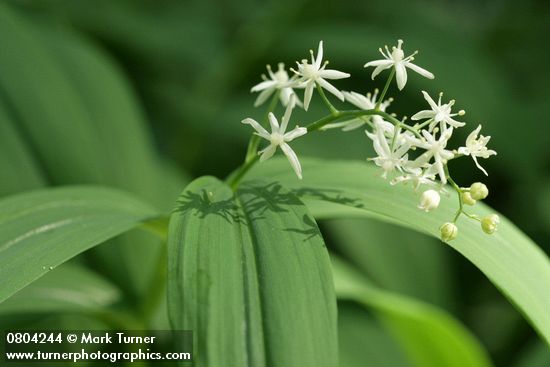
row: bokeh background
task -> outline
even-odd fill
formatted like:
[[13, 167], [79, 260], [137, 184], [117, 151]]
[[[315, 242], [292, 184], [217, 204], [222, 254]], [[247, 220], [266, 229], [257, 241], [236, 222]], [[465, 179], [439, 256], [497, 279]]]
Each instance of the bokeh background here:
[[[420, 89], [457, 100], [457, 109], [465, 109], [469, 128], [454, 137], [460, 142], [480, 122], [498, 155], [484, 162], [490, 177], [484, 177], [469, 160], [453, 163], [454, 176], [464, 186], [481, 179], [491, 190], [487, 203], [511, 219], [550, 254], [550, 122], [547, 112], [550, 100], [550, 46], [550, 1], [419, 1], [374, 0], [368, 1], [326, 1], [296, 0], [258, 1], [50, 0], [36, 1], [10, 0], [0, 6], [18, 19], [18, 27], [57, 57], [60, 73], [71, 71], [71, 59], [61, 54], [75, 42], [105, 60], [129, 93], [151, 144], [175, 179], [158, 190], [174, 193], [165, 196], [166, 208], [187, 179], [208, 173], [223, 178], [243, 160], [250, 130], [239, 123], [245, 117], [261, 118], [265, 111], [252, 107], [255, 97], [249, 91], [265, 71], [265, 65], [283, 62], [290, 67], [324, 39], [326, 57], [334, 68], [351, 73], [353, 78], [334, 83], [341, 89], [366, 92], [383, 86], [384, 76], [372, 82], [369, 71], [362, 68], [363, 63], [379, 57], [377, 48], [403, 38], [406, 52], [421, 50], [415, 61], [436, 75], [434, 82], [410, 73], [408, 85], [400, 94], [393, 84], [388, 94], [396, 99], [389, 110], [408, 116], [425, 107]], [[452, 312], [472, 330], [490, 352], [496, 366], [550, 366], [550, 353], [515, 309], [474, 266], [437, 241], [386, 225], [362, 220], [343, 220], [321, 223], [332, 250], [352, 261], [382, 287], [420, 298]], [[340, 306], [341, 352], [348, 365], [358, 366], [368, 359], [378, 366], [408, 366], [394, 342], [367, 312], [348, 302]], [[371, 156], [373, 152], [362, 132], [344, 134], [334, 131], [296, 142], [295, 149], [300, 156], [361, 159]], [[39, 143], [33, 153], [46, 178], [36, 185], [93, 182], [89, 177], [59, 177], [43, 159]], [[316, 96], [308, 114], [297, 112], [294, 120], [303, 125], [326, 113]], [[25, 185], [3, 185], [2, 196], [26, 189]], [[17, 44], [2, 44], [0, 52], [16, 52]], [[113, 88], [107, 82], [99, 93], [109, 98]], [[0, 64], [0, 75], [21, 73]], [[106, 148], [116, 152], [117, 141], [105, 140]], [[3, 89], [0, 100], [10, 104], [10, 94]], [[77, 78], [94, 78], [83, 69], [78, 72]], [[125, 277], [111, 271], [121, 285]], [[9, 172], [3, 171], [1, 180], [8, 181]], [[124, 166], [120, 168], [120, 181], [124, 180]], [[132, 298], [141, 292], [129, 290]]]

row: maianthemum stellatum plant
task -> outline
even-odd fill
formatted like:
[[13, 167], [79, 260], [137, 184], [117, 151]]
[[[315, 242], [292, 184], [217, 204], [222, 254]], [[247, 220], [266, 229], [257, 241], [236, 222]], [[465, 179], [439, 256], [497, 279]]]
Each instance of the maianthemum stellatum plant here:
[[[406, 86], [409, 71], [431, 79], [431, 73], [413, 63], [416, 53], [406, 57], [399, 40], [396, 47], [380, 50], [384, 59], [365, 63], [366, 68], [374, 67], [372, 78], [388, 69], [388, 78], [382, 92], [363, 93], [339, 91], [330, 81], [350, 77], [347, 73], [329, 69], [323, 58], [323, 44], [289, 73], [281, 63], [275, 72], [268, 65], [268, 76], [251, 90], [260, 93], [256, 100], [257, 107], [270, 100], [264, 122], [248, 118], [241, 121], [253, 129], [244, 163], [223, 181], [211, 176], [197, 178], [184, 189], [169, 216], [133, 195], [107, 187], [75, 186], [45, 189], [4, 197], [0, 203], [0, 316], [24, 308], [34, 310], [43, 303], [48, 311], [62, 309], [115, 321], [116, 327], [150, 328], [152, 311], [164, 296], [163, 287], [167, 284], [166, 301], [172, 329], [193, 330], [195, 366], [238, 366], [331, 367], [339, 365], [336, 300], [350, 300], [369, 309], [402, 347], [413, 366], [492, 366], [485, 350], [469, 331], [447, 312], [426, 303], [378, 288], [346, 262], [328, 252], [317, 224], [318, 220], [349, 217], [374, 218], [438, 237], [477, 266], [527, 318], [545, 342], [550, 342], [550, 264], [546, 255], [511, 223], [479, 202], [489, 195], [486, 185], [477, 181], [464, 188], [451, 177], [449, 163], [458, 158], [471, 157], [482, 172], [481, 160], [497, 153], [485, 147], [490, 138], [480, 135], [481, 125], [474, 129], [463, 144], [455, 149], [447, 147], [455, 130], [464, 127], [463, 111], [453, 112], [454, 100], [444, 104], [442, 93], [435, 100], [426, 92], [422, 92], [430, 108], [413, 114], [408, 120], [388, 112], [392, 99], [385, 96], [394, 78], [400, 91]], [[144, 229], [133, 240], [154, 234], [167, 245], [143, 304], [138, 306], [139, 320], [121, 314], [111, 302], [114, 292], [98, 292], [97, 280], [79, 283], [94, 276], [77, 277], [78, 267], [57, 267], [78, 254], [134, 228]], [[330, 129], [366, 132], [365, 139], [372, 144], [377, 155], [366, 161], [327, 161], [297, 156], [290, 143]], [[329, 111], [327, 115], [302, 127], [291, 127], [293, 108], [308, 109], [316, 92]], [[54, 281], [61, 281], [72, 294], [80, 294], [77, 302], [48, 298], [43, 290]], [[23, 38], [17, 40], [18, 49], [2, 55], [5, 67], [26, 64], [14, 56], [29, 43]], [[20, 81], [0, 72], [0, 83], [5, 90], [19, 92]], [[0, 38], [15, 33], [7, 16], [0, 10]], [[336, 109], [324, 91], [354, 106], [351, 110]], [[280, 102], [285, 110], [281, 117], [276, 111]], [[279, 147], [286, 158], [273, 157]], [[132, 247], [126, 256], [141, 252]], [[23, 70], [32, 75], [35, 66]], [[151, 259], [143, 258], [143, 270]], [[464, 208], [475, 205], [472, 214]], [[139, 154], [133, 145], [129, 151]]]

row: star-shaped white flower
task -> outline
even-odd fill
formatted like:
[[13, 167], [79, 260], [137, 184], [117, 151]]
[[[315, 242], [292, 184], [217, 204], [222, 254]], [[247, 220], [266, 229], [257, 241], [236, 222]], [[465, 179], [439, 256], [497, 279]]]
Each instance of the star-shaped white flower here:
[[279, 146], [288, 159], [292, 167], [299, 179], [302, 179], [302, 172], [300, 163], [297, 156], [288, 143], [295, 139], [307, 133], [307, 129], [303, 127], [295, 127], [291, 132], [286, 132], [288, 124], [294, 105], [294, 97], [291, 96], [280, 126], [277, 119], [273, 113], [269, 113], [268, 118], [271, 129], [271, 134], [256, 121], [250, 118], [242, 119], [242, 123], [251, 125], [256, 130], [255, 134], [269, 141], [271, 143], [264, 149], [259, 151], [260, 157], [260, 162], [264, 161], [273, 156]]
[[466, 113], [463, 109], [456, 113], [451, 113], [451, 109], [455, 102], [455, 99], [446, 104], [442, 104], [441, 100], [443, 93], [439, 94], [437, 105], [427, 92], [422, 91], [423, 96], [430, 106], [432, 110], [424, 110], [417, 113], [410, 118], [413, 120], [429, 119], [429, 131], [433, 131], [436, 125], [440, 124], [442, 130], [447, 128], [447, 125], [457, 128], [464, 126], [466, 124], [455, 120], [451, 117], [458, 116], [462, 116]]
[[325, 68], [328, 63], [328, 61], [323, 62], [323, 41], [320, 40], [316, 59], [314, 58], [313, 51], [310, 49], [311, 57], [311, 64], [304, 58], [301, 63], [297, 62], [298, 70], [290, 69], [299, 76], [298, 82], [305, 88], [304, 103], [304, 109], [307, 110], [309, 106], [316, 83], [317, 84], [334, 95], [341, 100], [344, 101], [344, 96], [340, 91], [324, 79], [341, 79], [350, 77], [350, 74]]
[[458, 148], [458, 153], [465, 155], [470, 155], [473, 159], [477, 167], [486, 175], [489, 175], [484, 168], [482, 168], [478, 162], [477, 157], [488, 158], [492, 155], [496, 155], [498, 153], [496, 151], [487, 149], [486, 145], [489, 141], [491, 137], [489, 136], [486, 137], [482, 135], [478, 135], [480, 131], [482, 126], [480, 124], [475, 130], [470, 133], [466, 140], [466, 146]]
[[[414, 165], [418, 167], [427, 167], [430, 172], [435, 172], [439, 175], [440, 179], [443, 184], [447, 183], [447, 178], [445, 172], [444, 167], [448, 160], [453, 158], [454, 156], [452, 151], [445, 149], [454, 129], [450, 128], [443, 131], [440, 135], [439, 139], [436, 139], [435, 134], [431, 134], [425, 130], [421, 130], [424, 139], [415, 139], [414, 145], [427, 151], [424, 153], [415, 160]], [[434, 162], [432, 165], [429, 162], [433, 156]]]
[[[322, 129], [325, 130], [342, 127], [342, 131], [350, 131], [358, 128], [364, 125], [375, 121], [378, 123], [385, 123], [393, 129], [393, 124], [384, 121], [382, 117], [377, 115], [370, 115], [368, 116], [361, 116], [353, 119], [325, 125]], [[376, 90], [372, 95], [370, 92], [365, 95], [355, 92], [342, 92], [345, 98], [345, 100], [351, 103], [357, 107], [364, 110], [371, 110], [375, 108], [378, 94], [378, 90]], [[379, 109], [384, 112], [393, 100], [392, 97], [380, 103]]]
[[419, 52], [417, 51], [405, 58], [402, 48], [403, 41], [399, 39], [397, 47], [393, 46], [391, 52], [387, 46], [385, 46], [385, 53], [380, 47], [379, 51], [383, 55], [384, 59], [372, 61], [365, 64], [364, 67], [375, 67], [371, 77], [373, 79], [382, 71], [394, 67], [395, 69], [396, 79], [399, 90], [402, 90], [406, 84], [407, 80], [407, 67], [423, 76], [430, 79], [434, 79], [434, 75], [430, 72], [412, 63], [414, 56]]
[[408, 161], [407, 153], [411, 146], [410, 139], [402, 139], [399, 134], [394, 141], [393, 137], [388, 139], [385, 134], [383, 126], [375, 123], [374, 128], [374, 133], [372, 133], [365, 131], [368, 137], [372, 140], [374, 149], [378, 156], [374, 158], [368, 158], [384, 170], [382, 177], [386, 179], [388, 174], [396, 169], [402, 172], [404, 164], [405, 166]]
[[[297, 87], [296, 78], [290, 78], [284, 67], [284, 63], [279, 63], [277, 72], [273, 72], [270, 65], [267, 65], [267, 69], [269, 78], [264, 74], [262, 76], [263, 81], [251, 88], [251, 92], [261, 92], [258, 96], [254, 104], [255, 108], [256, 107], [264, 103], [276, 90], [280, 91], [279, 97], [283, 106], [287, 106], [291, 96], [296, 95], [293, 89]], [[296, 96], [296, 104], [302, 106], [300, 101]]]

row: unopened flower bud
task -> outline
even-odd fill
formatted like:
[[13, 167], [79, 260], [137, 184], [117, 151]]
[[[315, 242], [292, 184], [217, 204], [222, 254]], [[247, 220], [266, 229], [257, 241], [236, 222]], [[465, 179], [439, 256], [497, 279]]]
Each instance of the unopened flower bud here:
[[476, 200], [472, 198], [470, 192], [462, 192], [462, 195], [461, 193], [463, 203], [467, 205], [471, 205], [471, 206], [476, 204]]
[[427, 190], [422, 193], [418, 207], [418, 208], [427, 212], [437, 208], [439, 206], [440, 200], [440, 196], [438, 192], [434, 190]]
[[456, 238], [458, 234], [458, 230], [457, 226], [453, 223], [448, 222], [443, 224], [440, 228], [441, 240], [447, 242], [452, 240]]
[[497, 229], [497, 227], [500, 221], [499, 216], [496, 214], [493, 214], [486, 216], [481, 219], [481, 226], [483, 231], [488, 234], [493, 234]]
[[480, 182], [476, 182], [471, 185], [470, 189], [470, 193], [471, 197], [475, 200], [481, 200], [485, 199], [488, 195], [488, 189], [486, 185]]

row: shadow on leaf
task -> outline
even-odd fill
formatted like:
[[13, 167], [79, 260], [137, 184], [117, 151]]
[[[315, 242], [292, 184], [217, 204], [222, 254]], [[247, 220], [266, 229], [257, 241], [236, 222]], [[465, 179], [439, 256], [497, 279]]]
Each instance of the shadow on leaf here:
[[195, 214], [202, 219], [210, 215], [216, 215], [221, 217], [228, 222], [245, 223], [244, 219], [240, 212], [238, 207], [232, 197], [227, 199], [219, 200], [215, 200], [213, 193], [203, 188], [200, 193], [201, 194], [188, 191], [182, 194], [178, 200], [174, 212], [190, 212]]
[[273, 183], [261, 184], [249, 184], [238, 190], [238, 194], [242, 199], [242, 203], [244, 208], [252, 220], [264, 219], [264, 215], [267, 211], [278, 213], [283, 213], [288, 212], [288, 206], [292, 206], [303, 205], [299, 199], [294, 195], [283, 189], [283, 187], [278, 183], [271, 182]]
[[325, 201], [353, 207], [358, 208], [364, 208], [364, 204], [362, 204], [360, 199], [343, 196], [342, 192], [340, 190], [324, 189], [315, 189], [306, 187], [306, 188], [295, 189], [291, 191], [291, 192], [298, 197], [310, 198]]

